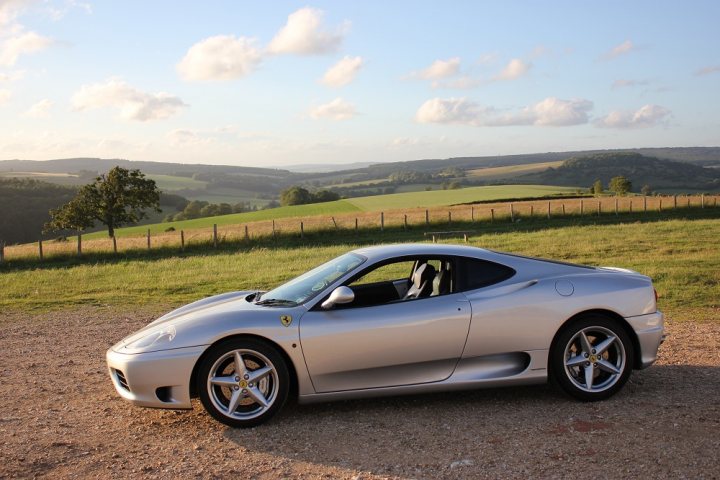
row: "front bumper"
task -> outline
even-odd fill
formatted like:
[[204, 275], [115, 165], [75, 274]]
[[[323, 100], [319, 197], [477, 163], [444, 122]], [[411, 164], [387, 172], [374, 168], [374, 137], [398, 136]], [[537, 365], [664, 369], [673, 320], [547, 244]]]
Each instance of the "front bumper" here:
[[192, 347], [145, 353], [121, 353], [111, 348], [105, 353], [110, 376], [117, 392], [125, 399], [138, 406], [158, 408], [181, 409], [190, 409], [190, 382], [193, 368], [206, 347], [202, 346]]
[[641, 369], [651, 366], [657, 359], [658, 348], [665, 338], [664, 331], [664, 315], [659, 310], [654, 313], [630, 317], [625, 317], [627, 321], [633, 329], [637, 337], [640, 350], [639, 354], [640, 362], [636, 367]]

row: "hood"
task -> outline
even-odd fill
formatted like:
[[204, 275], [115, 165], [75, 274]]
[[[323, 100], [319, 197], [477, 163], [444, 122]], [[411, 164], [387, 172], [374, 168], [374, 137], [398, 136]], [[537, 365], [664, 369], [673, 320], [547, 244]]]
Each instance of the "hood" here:
[[[118, 342], [112, 349], [124, 353], [136, 353], [163, 350], [210, 344], [220, 334], [226, 329], [247, 324], [250, 320], [256, 325], [267, 320], [268, 324], [275, 325], [279, 316], [288, 313], [297, 318], [303, 313], [304, 307], [300, 306], [288, 308], [258, 305], [246, 299], [255, 291], [240, 291], [227, 293], [206, 298], [181, 307], [166, 314]], [[172, 341], [161, 346], [151, 347], [136, 351], [124, 347], [156, 331], [171, 327], [175, 330], [175, 336]]]

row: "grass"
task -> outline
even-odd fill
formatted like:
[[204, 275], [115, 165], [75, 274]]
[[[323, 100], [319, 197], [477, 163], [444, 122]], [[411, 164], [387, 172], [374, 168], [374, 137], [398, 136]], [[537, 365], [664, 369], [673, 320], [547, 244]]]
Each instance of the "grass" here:
[[476, 169], [468, 171], [469, 177], [485, 180], [495, 180], [513, 178], [519, 175], [543, 171], [550, 167], [555, 168], [561, 165], [564, 161], [555, 161], [553, 162], [547, 162], [505, 166]]
[[[339, 201], [305, 205], [292, 206], [242, 213], [180, 221], [122, 228], [116, 231], [116, 237], [125, 237], [143, 235], [149, 228], [152, 234], [164, 232], [167, 228], [172, 226], [177, 230], [189, 230], [207, 228], [211, 228], [214, 223], [220, 226], [242, 224], [253, 222], [287, 218], [303, 217], [319, 215], [333, 215], [361, 210], [344, 199]], [[91, 239], [107, 237], [107, 232], [96, 232], [87, 235], [83, 238]]]
[[[120, 308], [165, 305], [179, 305], [206, 296], [226, 291], [272, 287], [326, 260], [363, 244], [423, 240], [421, 230], [404, 231], [399, 228], [380, 235], [377, 231], [366, 232], [359, 238], [348, 236], [335, 238], [319, 233], [305, 238], [278, 242], [275, 247], [271, 242], [240, 248], [234, 245], [209, 254], [207, 249], [191, 251], [181, 255], [168, 251], [160, 251], [153, 257], [129, 255], [118, 260], [100, 256], [95, 263], [71, 263], [45, 264], [31, 268], [8, 269], [0, 273], [0, 310], [44, 311], [59, 310], [78, 305], [108, 305]], [[482, 247], [593, 265], [631, 268], [653, 277], [661, 298], [659, 306], [676, 321], [699, 320], [720, 322], [720, 250], [716, 247], [720, 234], [720, 220], [714, 210], [696, 210], [697, 217], [661, 219], [660, 214], [645, 216], [646, 222], [629, 217], [619, 223], [613, 216], [597, 219], [528, 220], [525, 224], [496, 224], [483, 229], [483, 233], [470, 237], [470, 244]], [[449, 238], [446, 243], [458, 242]]]
[[353, 198], [346, 200], [364, 211], [379, 211], [385, 209], [389, 209], [438, 206], [469, 203], [480, 201], [496, 200], [512, 198], [527, 198], [566, 193], [570, 194], [576, 191], [576, 187], [567, 187], [536, 185], [502, 185], [496, 186], [473, 187], [454, 190], [438, 190], [402, 193], [374, 196]]
[[187, 189], [204, 189], [208, 183], [204, 181], [195, 180], [189, 177], [155, 174], [147, 174], [147, 178], [154, 180], [160, 190], [170, 193], [180, 190]]

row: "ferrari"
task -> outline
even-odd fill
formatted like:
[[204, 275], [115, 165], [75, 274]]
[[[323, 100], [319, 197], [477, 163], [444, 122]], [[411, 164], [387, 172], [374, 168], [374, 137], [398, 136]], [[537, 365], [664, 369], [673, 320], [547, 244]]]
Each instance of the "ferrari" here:
[[604, 400], [620, 390], [633, 371], [653, 365], [664, 336], [664, 321], [650, 277], [624, 268], [586, 266], [456, 245], [424, 244], [400, 244], [359, 248], [331, 260], [269, 291], [239, 291], [209, 297], [171, 311], [108, 349], [106, 357], [110, 378], [120, 396], [138, 406], [189, 410], [195, 397], [214, 419], [233, 427], [252, 427], [269, 420], [292, 397], [300, 403], [390, 395], [410, 394], [552, 382], [568, 395], [582, 401]]

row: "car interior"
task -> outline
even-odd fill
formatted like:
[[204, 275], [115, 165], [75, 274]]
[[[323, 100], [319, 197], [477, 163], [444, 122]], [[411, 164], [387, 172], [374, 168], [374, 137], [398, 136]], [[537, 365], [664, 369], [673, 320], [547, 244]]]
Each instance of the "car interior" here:
[[358, 278], [352, 280], [346, 285], [353, 290], [356, 299], [351, 303], [335, 307], [346, 308], [352, 308], [378, 305], [395, 302], [407, 301], [448, 294], [452, 292], [452, 263], [449, 259], [431, 258], [417, 258], [402, 260], [376, 266], [370, 270], [365, 272]]

